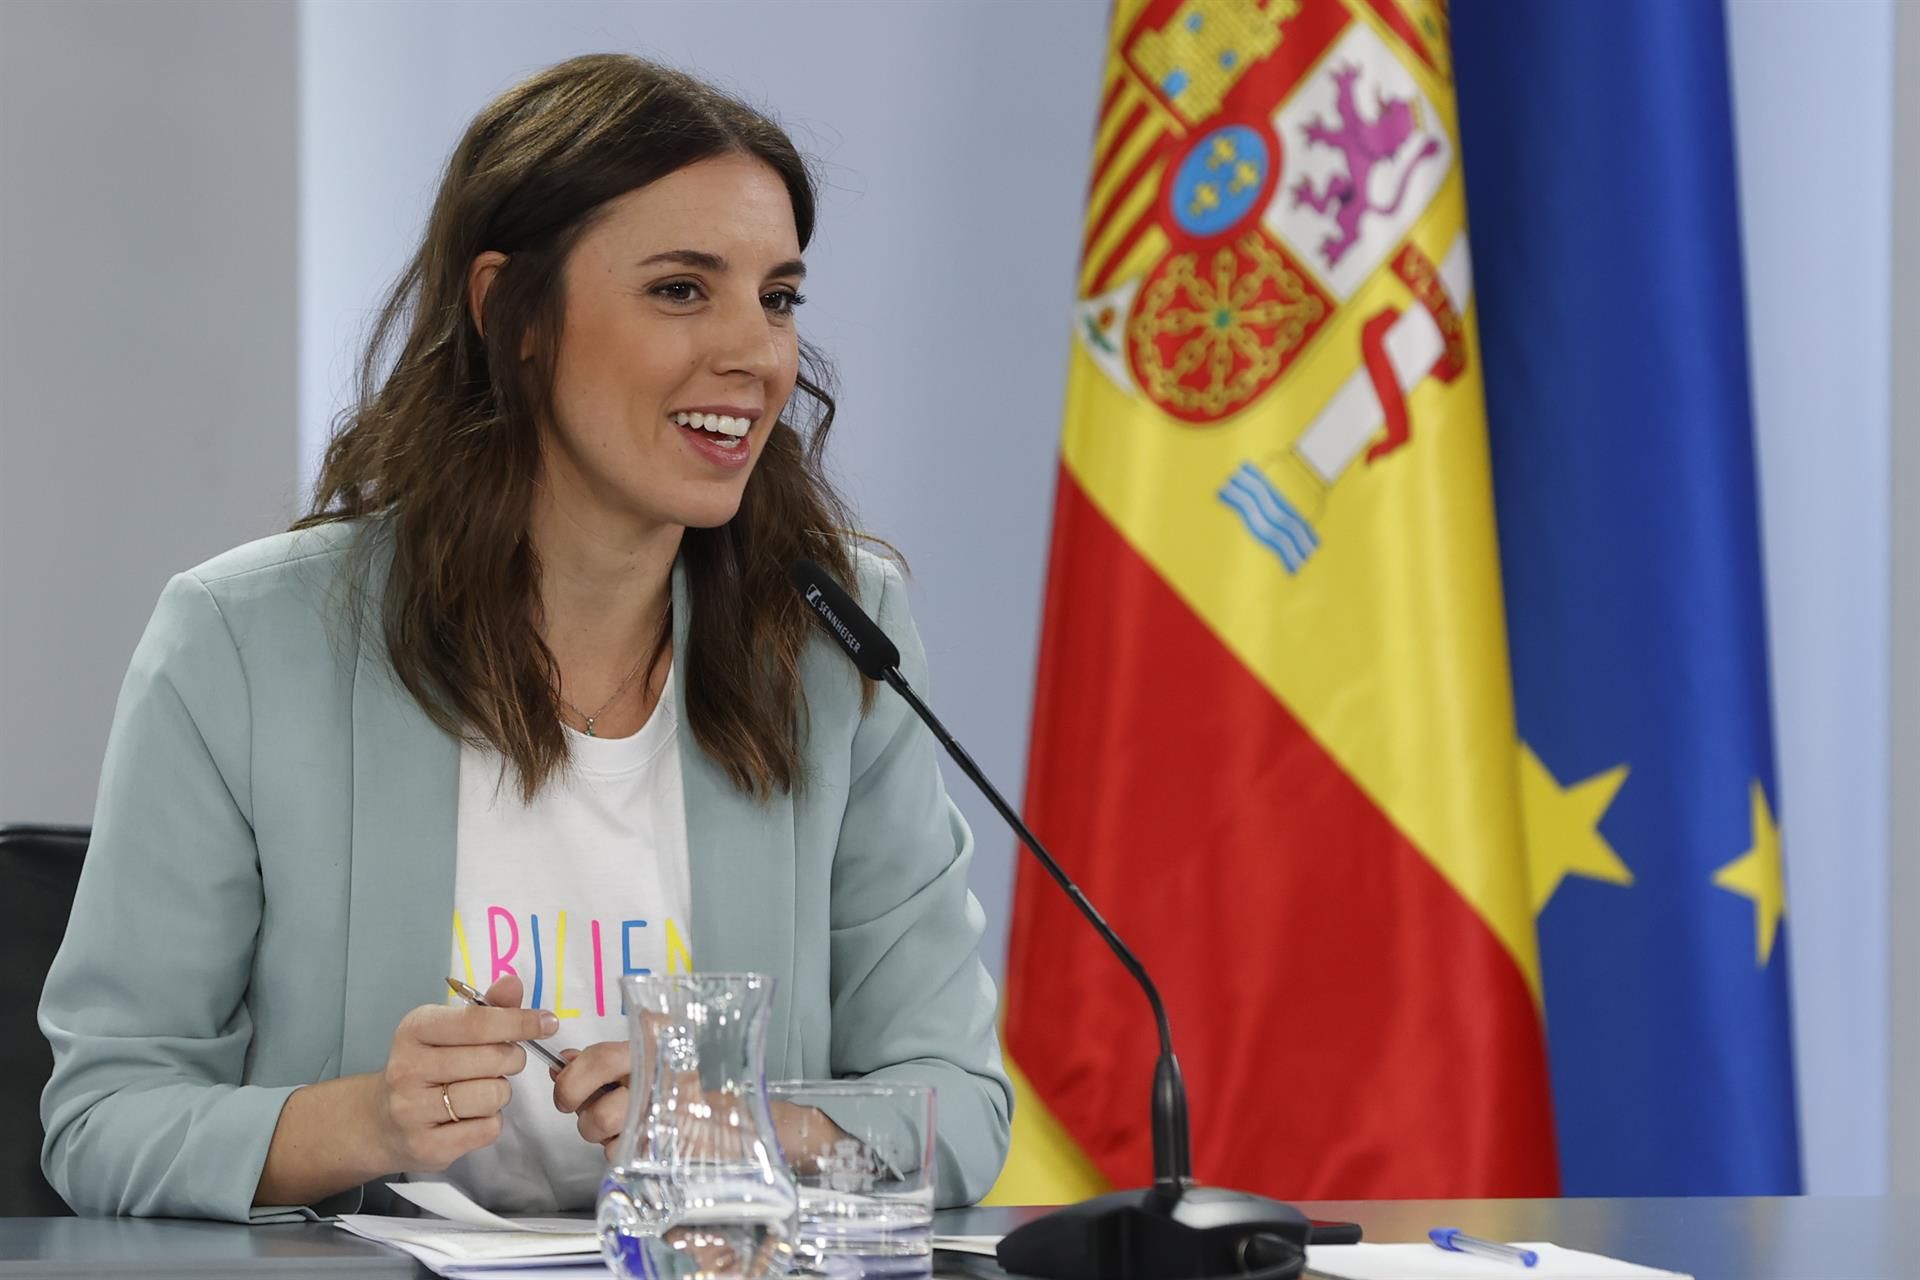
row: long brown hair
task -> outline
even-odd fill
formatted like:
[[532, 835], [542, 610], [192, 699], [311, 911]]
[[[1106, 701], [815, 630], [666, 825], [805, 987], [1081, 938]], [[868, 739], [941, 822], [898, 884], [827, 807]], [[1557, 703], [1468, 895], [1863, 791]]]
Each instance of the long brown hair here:
[[[564, 266], [572, 246], [608, 201], [702, 159], [738, 152], [768, 163], [789, 190], [799, 242], [804, 248], [814, 232], [815, 188], [805, 162], [782, 129], [755, 110], [687, 75], [628, 55], [595, 55], [562, 62], [506, 92], [474, 118], [447, 165], [420, 247], [383, 302], [360, 367], [359, 393], [327, 448], [310, 509], [295, 528], [377, 516], [394, 549], [380, 616], [389, 656], [399, 679], [438, 725], [467, 742], [492, 744], [513, 769], [527, 800], [569, 758], [557, 703], [557, 663], [536, 629], [540, 565], [527, 533], [564, 312]], [[850, 576], [849, 513], [824, 476], [821, 455], [834, 412], [830, 372], [818, 353], [803, 343], [797, 393], [766, 441], [734, 518], [719, 528], [686, 530], [680, 553], [692, 606], [683, 663], [688, 719], [696, 740], [742, 790], [761, 798], [801, 782], [800, 737], [806, 712], [798, 665], [810, 623], [785, 579], [785, 566], [802, 555]], [[483, 339], [465, 305], [469, 265], [487, 249], [508, 255], [484, 299]]]

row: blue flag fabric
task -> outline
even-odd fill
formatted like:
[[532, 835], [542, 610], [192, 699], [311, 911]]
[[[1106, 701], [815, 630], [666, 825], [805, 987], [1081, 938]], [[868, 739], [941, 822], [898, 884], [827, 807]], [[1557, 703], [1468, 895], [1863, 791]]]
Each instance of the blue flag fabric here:
[[1725, 22], [1719, 0], [1614, 0], [1609, 4], [1455, 0], [1452, 32], [1526, 812], [1564, 1193], [1572, 1195], [1786, 1194], [1801, 1190], [1787, 994], [1788, 967], [1773, 758]]

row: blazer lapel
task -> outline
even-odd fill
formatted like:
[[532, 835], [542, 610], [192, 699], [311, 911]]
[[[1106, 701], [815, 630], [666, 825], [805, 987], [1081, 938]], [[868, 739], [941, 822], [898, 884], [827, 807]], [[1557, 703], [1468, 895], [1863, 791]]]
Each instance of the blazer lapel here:
[[794, 975], [795, 848], [791, 797], [777, 793], [764, 804], [737, 790], [725, 772], [695, 741], [686, 705], [686, 646], [691, 606], [684, 569], [677, 561], [672, 574], [674, 642], [673, 685], [683, 779], [692, 902], [692, 959], [698, 971], [760, 972], [777, 978], [767, 1043], [769, 1077], [779, 1078], [800, 1065], [798, 1046], [792, 1043], [792, 986]]
[[[444, 1001], [453, 909], [459, 743], [432, 723], [391, 671], [376, 610], [361, 634], [352, 698], [353, 750], [352, 846], [341, 1074], [378, 1070], [385, 1062], [396, 1026], [410, 1008]], [[367, 598], [380, 601], [384, 572], [374, 573]]]

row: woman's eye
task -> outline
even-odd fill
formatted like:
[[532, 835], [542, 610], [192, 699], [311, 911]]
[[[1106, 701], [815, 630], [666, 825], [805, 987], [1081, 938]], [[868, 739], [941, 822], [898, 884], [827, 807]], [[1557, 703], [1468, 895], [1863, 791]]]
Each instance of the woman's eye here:
[[805, 296], [793, 291], [778, 290], [763, 296], [763, 305], [774, 314], [784, 316], [793, 314], [794, 310], [806, 302]]
[[652, 292], [675, 302], [688, 302], [696, 299], [699, 292], [697, 284], [690, 281], [674, 281], [657, 286]]

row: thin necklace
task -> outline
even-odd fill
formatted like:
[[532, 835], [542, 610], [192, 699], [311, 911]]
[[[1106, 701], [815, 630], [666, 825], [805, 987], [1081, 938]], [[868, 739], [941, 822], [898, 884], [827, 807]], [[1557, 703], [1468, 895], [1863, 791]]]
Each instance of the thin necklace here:
[[584, 721], [586, 735], [591, 737], [596, 736], [595, 722], [629, 687], [653, 654], [649, 653], [643, 655], [610, 697], [592, 715], [584, 712], [556, 689], [556, 694], [567, 708]]

